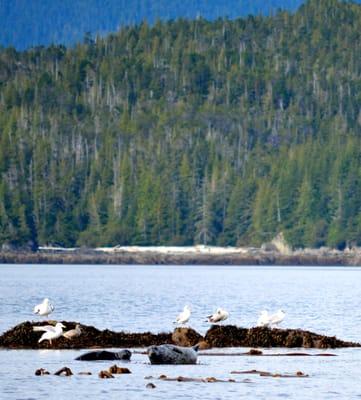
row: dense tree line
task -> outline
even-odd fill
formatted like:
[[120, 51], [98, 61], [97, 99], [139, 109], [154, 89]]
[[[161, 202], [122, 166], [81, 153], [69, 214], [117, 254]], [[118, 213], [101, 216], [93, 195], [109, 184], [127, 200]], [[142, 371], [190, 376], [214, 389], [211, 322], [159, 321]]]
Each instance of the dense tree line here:
[[72, 49], [56, 46], [19, 52], [9, 48], [0, 50], [0, 243], [24, 244], [28, 242], [94, 246], [119, 244], [188, 245], [196, 243], [224, 245], [258, 245], [282, 231], [290, 243], [297, 247], [361, 245], [361, 28], [361, 6], [329, 0], [310, 0], [295, 13], [281, 12], [272, 17], [251, 17], [234, 20], [182, 20], [123, 28], [117, 33], [94, 41], [90, 39]]

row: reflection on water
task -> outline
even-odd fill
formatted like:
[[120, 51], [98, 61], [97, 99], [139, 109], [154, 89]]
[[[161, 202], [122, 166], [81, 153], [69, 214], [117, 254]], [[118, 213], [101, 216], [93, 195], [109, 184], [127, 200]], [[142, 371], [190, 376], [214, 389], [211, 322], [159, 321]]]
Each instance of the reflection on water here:
[[[172, 321], [185, 304], [191, 304], [193, 310], [190, 325], [203, 334], [207, 330], [208, 325], [203, 318], [220, 306], [230, 311], [229, 323], [245, 326], [255, 325], [260, 309], [272, 311], [282, 308], [287, 312], [283, 327], [300, 328], [337, 336], [342, 339], [360, 341], [361, 312], [359, 306], [361, 269], [353, 268], [247, 267], [221, 267], [115, 266], [0, 266], [1, 273], [0, 290], [0, 333], [24, 320], [39, 319], [32, 315], [32, 307], [48, 296], [56, 306], [52, 318], [60, 320], [75, 320], [101, 328], [130, 331], [169, 331], [173, 328]], [[182, 398], [229, 399], [238, 397], [264, 399], [280, 397], [300, 398], [333, 398], [361, 396], [357, 378], [361, 359], [361, 349], [337, 350], [338, 358], [221, 357], [201, 356], [197, 366], [150, 366], [145, 355], [134, 355], [128, 367], [133, 371], [132, 375], [118, 376], [113, 380], [100, 380], [97, 375], [100, 370], [108, 368], [112, 362], [84, 363], [73, 361], [79, 351], [0, 351], [0, 398], [13, 399], [56, 399], [81, 397], [116, 399], [150, 397], [156, 399]], [[144, 388], [148, 382], [144, 377], [149, 375], [158, 376], [163, 373], [170, 376], [216, 377], [222, 379], [234, 378], [241, 383], [188, 383], [152, 381], [158, 387], [152, 390]], [[300, 369], [312, 376], [306, 379], [280, 379], [230, 375], [231, 370], [257, 369], [273, 372], [295, 372]], [[43, 367], [53, 372], [66, 365], [75, 372], [92, 371], [92, 376], [74, 376], [70, 378], [50, 376], [35, 377], [34, 373], [37, 368]], [[248, 377], [251, 382], [241, 382]]]

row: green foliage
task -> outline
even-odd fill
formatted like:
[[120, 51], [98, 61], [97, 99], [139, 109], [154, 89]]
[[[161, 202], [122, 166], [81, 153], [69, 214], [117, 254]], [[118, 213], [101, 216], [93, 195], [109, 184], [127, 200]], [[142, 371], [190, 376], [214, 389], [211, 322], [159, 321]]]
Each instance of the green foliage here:
[[199, 243], [218, 245], [258, 245], [282, 231], [291, 244], [298, 247], [361, 245], [361, 110], [361, 7], [351, 3], [339, 3], [335, 0], [310, 0], [293, 15], [283, 12], [271, 17], [252, 17], [232, 21], [220, 19], [213, 22], [197, 19], [128, 27], [103, 39], [90, 40], [69, 50], [60, 45], [17, 52], [12, 49], [0, 49], [0, 243], [24, 244], [29, 243], [96, 246], [123, 244], [158, 245], [189, 245]]

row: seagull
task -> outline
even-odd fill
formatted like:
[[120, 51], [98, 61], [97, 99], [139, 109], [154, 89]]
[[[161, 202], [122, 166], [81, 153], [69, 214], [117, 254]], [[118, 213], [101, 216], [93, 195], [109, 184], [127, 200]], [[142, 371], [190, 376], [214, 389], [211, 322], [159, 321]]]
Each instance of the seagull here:
[[47, 316], [53, 312], [54, 308], [54, 307], [50, 302], [48, 298], [45, 298], [42, 303], [35, 306], [33, 312], [41, 316]]
[[38, 343], [40, 343], [45, 340], [46, 340], [50, 341], [50, 345], [52, 345], [52, 340], [56, 339], [62, 336], [63, 334], [63, 328], [66, 328], [65, 327], [62, 323], [58, 322], [55, 326], [55, 327], [51, 325], [33, 327], [33, 331], [44, 331], [44, 332], [41, 337], [38, 341]]
[[271, 327], [271, 328], [278, 325], [279, 324], [284, 320], [285, 316], [286, 315], [284, 311], [280, 309], [274, 314], [270, 315], [269, 316], [268, 311], [262, 311], [260, 316], [257, 322], [257, 326], [264, 327]]
[[222, 309], [223, 308], [218, 308], [216, 312], [213, 315], [207, 316], [207, 321], [211, 323], [217, 323], [225, 320], [228, 318], [229, 314], [227, 311]]
[[75, 329], [72, 329], [63, 333], [63, 336], [68, 339], [72, 339], [76, 337], [80, 336], [81, 332], [80, 324], [76, 324]]
[[284, 319], [286, 314], [285, 313], [282, 309], [280, 309], [274, 314], [270, 316], [270, 325], [272, 326], [276, 326], [281, 323]]
[[257, 322], [257, 326], [260, 327], [268, 327], [270, 323], [270, 317], [267, 310], [262, 310]]
[[186, 305], [185, 304], [183, 311], [178, 315], [176, 319], [173, 323], [179, 324], [183, 325], [183, 324], [187, 323], [191, 315], [191, 310], [190, 306]]

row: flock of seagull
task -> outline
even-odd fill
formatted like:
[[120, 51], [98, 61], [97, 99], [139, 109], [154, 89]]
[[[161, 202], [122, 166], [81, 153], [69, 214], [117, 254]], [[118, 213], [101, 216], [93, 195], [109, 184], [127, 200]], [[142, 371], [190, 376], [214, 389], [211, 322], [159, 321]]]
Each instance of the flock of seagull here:
[[[44, 332], [38, 341], [40, 343], [45, 340], [48, 340], [52, 345], [52, 341], [62, 336], [68, 339], [72, 339], [81, 335], [81, 329], [79, 324], [76, 324], [75, 328], [64, 332], [63, 329], [67, 328], [62, 323], [58, 322], [55, 326], [49, 325], [41, 326], [37, 326], [33, 327], [33, 331], [37, 331]], [[48, 298], [45, 298], [42, 303], [39, 304], [34, 307], [34, 313], [46, 317], [51, 314], [54, 310], [54, 306], [50, 302]]]
[[[286, 315], [284, 311], [280, 309], [275, 314], [269, 314], [267, 310], [262, 311], [259, 317], [257, 322], [257, 326], [262, 327], [266, 327], [273, 328], [280, 324], [284, 319]], [[207, 316], [206, 322], [213, 323], [219, 323], [226, 320], [229, 316], [229, 313], [225, 310], [219, 307], [214, 314]], [[177, 317], [174, 323], [182, 325], [186, 324], [189, 320], [191, 316], [191, 307], [188, 305], [186, 305], [181, 313]]]
[[[34, 326], [32, 331], [44, 332], [38, 341], [40, 343], [45, 340], [49, 341], [52, 345], [52, 341], [62, 336], [68, 339], [72, 339], [81, 335], [81, 329], [78, 323], [75, 328], [64, 332], [65, 327], [62, 323], [58, 322], [55, 326], [51, 325], [39, 326]], [[284, 319], [286, 314], [283, 310], [278, 310], [275, 314], [270, 314], [265, 310], [260, 313], [256, 326], [273, 328], [280, 324]], [[39, 304], [34, 307], [34, 313], [40, 316], [46, 317], [54, 311], [54, 307], [50, 302], [48, 298], [45, 298], [42, 303]], [[224, 321], [229, 318], [229, 313], [225, 310], [221, 308], [218, 308], [215, 313], [206, 317], [207, 318], [206, 322], [215, 324]], [[175, 324], [182, 325], [186, 324], [189, 320], [191, 316], [191, 308], [189, 305], [185, 305], [183, 310], [177, 317], [174, 322]]]

